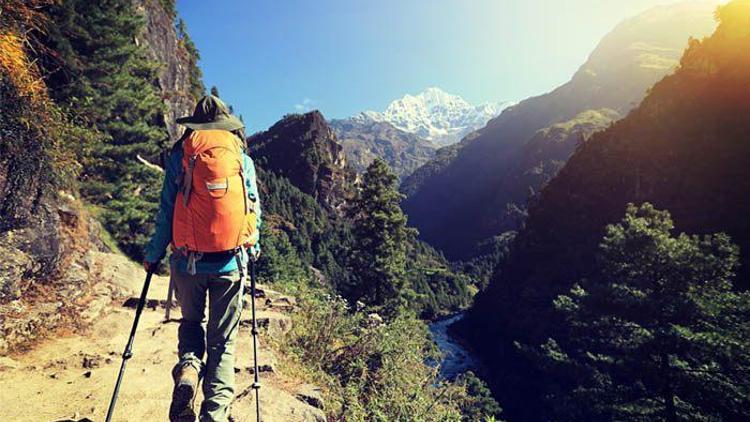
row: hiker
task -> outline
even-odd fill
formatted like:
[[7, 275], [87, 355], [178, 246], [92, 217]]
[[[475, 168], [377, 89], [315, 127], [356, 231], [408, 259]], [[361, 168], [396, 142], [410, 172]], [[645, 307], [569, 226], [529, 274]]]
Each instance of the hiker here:
[[[192, 116], [177, 119], [177, 123], [187, 126], [185, 133], [174, 146], [167, 160], [159, 210], [156, 219], [156, 231], [145, 251], [144, 267], [150, 272], [165, 255], [167, 246], [171, 244], [173, 252], [170, 259], [171, 278], [182, 313], [178, 334], [178, 362], [173, 371], [175, 385], [169, 415], [171, 421], [195, 421], [194, 403], [201, 378], [204, 398], [199, 415], [199, 421], [227, 421], [235, 390], [234, 369], [235, 359], [234, 352], [242, 307], [243, 285], [249, 260], [259, 255], [258, 232], [261, 213], [254, 164], [244, 150], [244, 124], [230, 113], [226, 105], [216, 96], [206, 96], [199, 101]], [[208, 295], [208, 318], [205, 332], [203, 326]]]

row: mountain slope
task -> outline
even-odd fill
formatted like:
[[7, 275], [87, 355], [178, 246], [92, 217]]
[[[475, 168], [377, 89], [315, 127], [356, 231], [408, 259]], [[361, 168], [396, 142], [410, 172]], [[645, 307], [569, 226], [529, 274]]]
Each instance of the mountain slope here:
[[376, 157], [383, 158], [400, 178], [410, 174], [416, 169], [435, 156], [436, 146], [431, 142], [397, 128], [388, 122], [377, 122], [351, 118], [340, 120], [333, 120], [329, 123], [336, 133], [340, 143], [343, 147], [348, 161], [357, 172], [362, 173]]
[[[547, 94], [529, 99], [507, 109], [484, 128], [468, 136], [438, 164], [428, 163], [425, 170], [418, 170], [404, 182], [404, 191], [410, 194], [404, 204], [411, 221], [420, 231], [424, 239], [453, 258], [463, 258], [479, 242], [503, 231], [517, 228], [518, 220], [514, 213], [507, 214], [505, 210], [514, 206], [524, 209], [530, 187], [538, 191], [539, 185], [518, 182], [529, 169], [518, 166], [525, 153], [525, 144], [537, 131], [558, 123], [568, 121], [587, 110], [610, 109], [623, 115], [641, 100], [650, 86], [668, 73], [676, 65], [689, 36], [699, 36], [708, 33], [716, 26], [712, 19], [714, 7], [712, 2], [689, 2], [656, 8], [623, 22], [604, 38], [589, 58], [568, 83]], [[445, 237], [445, 228], [459, 223], [461, 229]], [[568, 145], [571, 152], [575, 145]]]
[[[558, 317], [552, 311], [552, 299], [570, 289], [572, 284], [591, 275], [596, 249], [607, 224], [620, 220], [628, 202], [649, 202], [672, 213], [677, 231], [693, 234], [725, 232], [741, 247], [741, 264], [737, 284], [746, 290], [750, 285], [750, 227], [747, 216], [750, 211], [750, 172], [747, 165], [750, 154], [750, 124], [747, 117], [750, 112], [750, 56], [744, 53], [750, 49], [750, 1], [734, 1], [720, 11], [722, 23], [713, 36], [701, 42], [692, 41], [684, 54], [680, 69], [654, 86], [647, 98], [626, 118], [596, 135], [576, 152], [531, 208], [526, 225], [514, 242], [511, 255], [501, 274], [497, 273], [486, 293], [481, 295], [461, 329], [491, 365], [499, 394], [514, 406], [512, 412], [529, 417], [528, 404], [537, 402], [540, 389], [555, 381], [529, 375], [529, 368], [512, 343], [540, 344], [559, 327]], [[482, 325], [481, 332], [471, 327], [479, 321]], [[513, 369], [504, 362], [513, 362]]]
[[393, 101], [384, 112], [366, 111], [350, 119], [360, 123], [379, 122], [387, 122], [399, 129], [412, 134], [441, 146], [449, 145], [459, 141], [467, 134], [482, 127], [491, 119], [499, 114], [510, 103], [488, 103], [475, 106], [458, 96], [449, 94], [438, 88], [432, 87], [417, 95], [406, 95], [400, 99]]
[[351, 189], [356, 177], [355, 173], [348, 167], [342, 146], [338, 142], [335, 134], [319, 111], [314, 111], [302, 115], [296, 114], [286, 116], [266, 131], [255, 134], [248, 139], [248, 144], [259, 167], [286, 178], [303, 192], [313, 197], [330, 212], [336, 212], [352, 194]]
[[[97, 183], [91, 180], [81, 181], [81, 170], [92, 163], [92, 147], [102, 140], [102, 133], [92, 130], [90, 120], [80, 114], [82, 107], [65, 108], [65, 91], [71, 89], [73, 69], [80, 69], [81, 62], [66, 62], [71, 46], [81, 49], [83, 34], [70, 28], [71, 21], [60, 22], [61, 8], [72, 8], [82, 3], [45, 1], [29, 2], [12, 1], [3, 4], [0, 41], [0, 153], [0, 254], [5, 257], [0, 270], [0, 354], [24, 348], [42, 338], [56, 334], [59, 329], [71, 330], [85, 327], [112, 297], [100, 268], [111, 264], [101, 252], [111, 251], [114, 243], [78, 198], [80, 187]], [[182, 47], [173, 26], [175, 14], [165, 6], [174, 2], [153, 0], [134, 0], [133, 4], [119, 2], [117, 10], [121, 19], [143, 18], [144, 25], [136, 25], [142, 37], [129, 38], [119, 33], [126, 54], [117, 58], [124, 61], [141, 46], [149, 56], [163, 66], [153, 79], [139, 74], [145, 85], [154, 84], [156, 104], [164, 102], [167, 115], [183, 113], [188, 107], [175, 97], [189, 94], [191, 81], [186, 72], [193, 70], [190, 53]], [[166, 137], [168, 126], [154, 110], [157, 122], [138, 121], [139, 141], [151, 135], [149, 126], [158, 127]], [[123, 147], [120, 161], [131, 160], [142, 150]], [[135, 216], [151, 222], [153, 215], [141, 208], [120, 218]], [[118, 93], [106, 92], [124, 109], [130, 104]], [[147, 223], [128, 226], [128, 235], [147, 228]], [[146, 196], [142, 189], [128, 192], [128, 200]], [[135, 164], [129, 178], [140, 179], [141, 164]], [[87, 55], [101, 55], [108, 47], [86, 49]], [[85, 41], [103, 39], [102, 27], [84, 29], [101, 31]], [[76, 23], [85, 20], [84, 13], [74, 13]], [[80, 7], [87, 13], [97, 13], [94, 7]], [[82, 100], [77, 105], [90, 104], [91, 97]], [[116, 202], [110, 190], [107, 199], [109, 203]], [[98, 91], [92, 88], [86, 93], [93, 97]], [[118, 115], [119, 124], [126, 125], [122, 115]], [[123, 126], [117, 134], [125, 138]], [[148, 208], [155, 203], [142, 201]], [[110, 151], [120, 147], [110, 144]]]
[[541, 187], [551, 180], [563, 166], [575, 147], [580, 147], [592, 134], [606, 127], [621, 117], [619, 113], [611, 109], [605, 109], [596, 110], [587, 110], [579, 114], [570, 120], [552, 125], [535, 133], [524, 146], [519, 168], [522, 172], [517, 183], [521, 185], [527, 185], [532, 188]]

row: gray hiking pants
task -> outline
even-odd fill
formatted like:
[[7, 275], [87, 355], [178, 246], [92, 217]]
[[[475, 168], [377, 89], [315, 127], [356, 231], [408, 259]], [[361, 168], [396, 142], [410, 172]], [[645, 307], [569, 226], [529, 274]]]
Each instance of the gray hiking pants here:
[[[191, 275], [173, 270], [172, 277], [176, 294], [182, 313], [182, 318], [178, 331], [178, 344], [179, 362], [176, 366], [192, 365], [203, 374], [203, 388], [204, 400], [201, 406], [199, 421], [204, 422], [224, 422], [228, 420], [230, 406], [234, 398], [235, 390], [234, 368], [235, 364], [235, 345], [238, 332], [242, 305], [242, 290], [241, 275], [239, 271], [226, 274], [199, 274]], [[203, 325], [205, 314], [207, 296], [208, 298], [208, 318], [205, 331]], [[203, 363], [204, 354], [207, 354], [207, 361]]]

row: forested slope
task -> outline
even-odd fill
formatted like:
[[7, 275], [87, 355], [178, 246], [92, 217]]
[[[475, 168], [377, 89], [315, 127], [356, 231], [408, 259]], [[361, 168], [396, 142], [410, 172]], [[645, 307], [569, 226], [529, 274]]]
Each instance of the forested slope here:
[[[750, 108], [750, 56], [744, 53], [750, 50], [750, 3], [744, 0], [732, 2], [717, 13], [722, 23], [712, 36], [701, 41], [693, 40], [683, 56], [679, 70], [654, 86], [642, 104], [626, 117], [578, 148], [566, 165], [542, 192], [538, 202], [531, 207], [526, 223], [513, 244], [510, 257], [462, 324], [461, 329], [491, 365], [499, 394], [510, 403], [519, 403], [512, 412], [539, 417], [537, 411], [528, 406], [556, 382], [518, 353], [518, 346], [543, 344], [549, 336], [562, 335], [562, 323], [553, 303], [558, 295], [568, 293], [574, 284], [588, 279], [598, 280], [599, 246], [605, 233], [605, 226], [622, 218], [628, 203], [650, 202], [657, 208], [671, 212], [677, 232], [693, 234], [725, 233], [740, 246], [740, 267], [736, 278], [730, 277], [739, 289], [748, 289], [750, 231], [747, 216], [750, 211], [750, 180], [747, 163], [750, 156], [750, 125], [747, 118]], [[629, 253], [641, 253], [637, 243], [630, 245]], [[666, 306], [678, 306], [678, 295]], [[686, 272], [683, 278], [688, 282], [691, 278]], [[722, 277], [718, 273], [706, 277]]]

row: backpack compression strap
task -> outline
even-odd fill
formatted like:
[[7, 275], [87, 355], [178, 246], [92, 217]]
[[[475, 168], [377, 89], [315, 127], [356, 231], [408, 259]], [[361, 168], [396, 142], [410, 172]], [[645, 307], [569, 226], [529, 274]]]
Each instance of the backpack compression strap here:
[[191, 155], [189, 159], [187, 168], [184, 175], [183, 182], [182, 190], [183, 198], [183, 204], [187, 207], [189, 201], [189, 197], [192, 189], [192, 184], [193, 172], [195, 167], [195, 163], [197, 159], [197, 155]]

